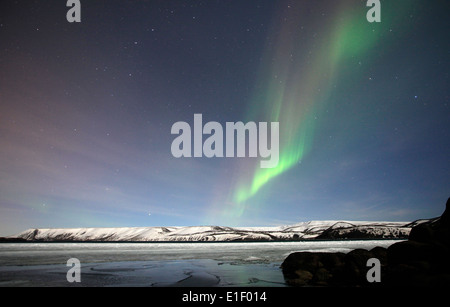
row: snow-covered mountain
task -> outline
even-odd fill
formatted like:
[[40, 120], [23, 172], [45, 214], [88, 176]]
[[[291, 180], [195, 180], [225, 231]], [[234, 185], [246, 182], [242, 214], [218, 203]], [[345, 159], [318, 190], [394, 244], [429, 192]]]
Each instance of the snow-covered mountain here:
[[416, 223], [392, 222], [316, 221], [310, 221], [287, 226], [269, 227], [233, 227], [211, 226], [167, 227], [133, 227], [111, 228], [78, 228], [56, 229], [29, 229], [17, 235], [16, 238], [24, 239], [30, 241], [103, 241], [108, 242], [133, 241], [137, 242], [156, 241], [160, 242], [179, 241], [273, 241], [319, 239], [343, 239], [347, 238], [358, 239], [388, 239], [407, 238], [412, 226]]

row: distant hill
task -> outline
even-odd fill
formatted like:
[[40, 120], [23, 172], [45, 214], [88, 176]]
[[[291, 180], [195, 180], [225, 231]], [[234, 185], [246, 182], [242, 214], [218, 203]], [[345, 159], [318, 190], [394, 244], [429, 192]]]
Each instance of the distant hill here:
[[292, 225], [273, 227], [234, 227], [212, 226], [164, 227], [132, 227], [110, 228], [29, 229], [7, 240], [41, 241], [52, 242], [56, 241], [99, 242], [162, 242], [185, 241], [194, 242], [217, 241], [225, 242], [238, 241], [291, 241], [320, 239], [324, 240], [349, 239], [406, 239], [413, 225], [427, 221], [422, 220], [417, 222], [408, 223], [404, 222], [373, 222], [351, 221], [316, 221], [304, 222]]

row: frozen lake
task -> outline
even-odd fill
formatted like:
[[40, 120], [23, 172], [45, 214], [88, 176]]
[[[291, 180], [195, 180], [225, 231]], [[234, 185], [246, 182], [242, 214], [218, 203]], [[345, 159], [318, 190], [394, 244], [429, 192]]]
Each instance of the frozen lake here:
[[[346, 252], [357, 248], [370, 249], [376, 246], [388, 247], [397, 240], [373, 240], [366, 241], [255, 242], [223, 243], [6, 243], [0, 244], [0, 286], [167, 286], [285, 286], [280, 264], [290, 253], [299, 251]], [[66, 264], [69, 258], [78, 258], [81, 264], [81, 283], [69, 283], [66, 278], [66, 273], [70, 268]]]

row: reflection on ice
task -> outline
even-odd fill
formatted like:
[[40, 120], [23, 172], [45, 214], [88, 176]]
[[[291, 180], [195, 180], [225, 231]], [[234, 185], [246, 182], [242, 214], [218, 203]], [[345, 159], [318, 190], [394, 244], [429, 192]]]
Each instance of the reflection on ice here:
[[285, 286], [283, 277], [278, 264], [247, 264], [221, 263], [214, 260], [202, 259], [200, 260], [176, 260], [160, 261], [156, 260], [146, 261], [95, 263], [82, 264], [81, 275], [81, 283], [68, 283], [66, 279], [67, 268], [64, 264], [25, 266], [8, 266], [0, 268], [0, 286], [98, 286], [145, 287], [205, 287], [226, 286], [230, 287], [237, 286]]

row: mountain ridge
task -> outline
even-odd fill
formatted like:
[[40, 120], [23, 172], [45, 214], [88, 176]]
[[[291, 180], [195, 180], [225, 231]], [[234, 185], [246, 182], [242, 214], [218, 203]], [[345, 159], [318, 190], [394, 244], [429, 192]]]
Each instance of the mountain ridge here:
[[321, 239], [325, 240], [330, 239], [407, 239], [412, 227], [429, 220], [423, 220], [413, 222], [353, 221], [332, 220], [303, 222], [291, 225], [267, 227], [240, 227], [218, 226], [158, 226], [142, 227], [68, 228], [31, 228], [24, 231], [15, 236], [6, 238], [10, 240], [15, 239], [28, 242], [56, 242], [61, 241], [94, 242], [209, 242], [258, 241], [292, 241]]

